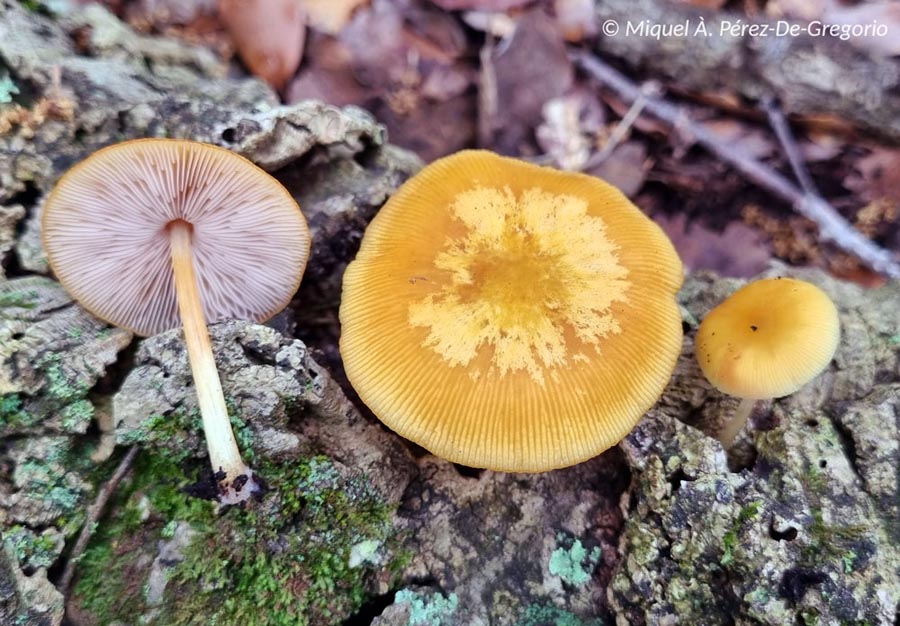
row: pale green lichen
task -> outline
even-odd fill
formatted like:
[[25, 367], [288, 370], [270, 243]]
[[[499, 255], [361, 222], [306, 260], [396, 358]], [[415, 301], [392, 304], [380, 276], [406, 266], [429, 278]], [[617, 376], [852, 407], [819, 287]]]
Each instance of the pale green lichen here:
[[8, 74], [4, 74], [0, 79], [0, 104], [5, 104], [13, 102], [13, 96], [20, 93], [19, 89]]
[[48, 396], [62, 404], [69, 404], [82, 399], [86, 396], [89, 390], [89, 385], [82, 381], [70, 381], [63, 368], [61, 355], [57, 353], [48, 353], [39, 364], [43, 371], [46, 378], [46, 385], [45, 389]]
[[[571, 542], [571, 547], [567, 549], [563, 544], [551, 553], [548, 567], [551, 574], [558, 577], [565, 582], [572, 585], [582, 585], [588, 582], [595, 567], [602, 553], [599, 545], [588, 551], [578, 538]], [[565, 536], [558, 537], [558, 543], [567, 543]]]
[[61, 413], [63, 429], [67, 432], [74, 433], [85, 433], [94, 415], [94, 407], [90, 401], [83, 399], [74, 402], [64, 407]]
[[445, 597], [439, 594], [425, 595], [417, 593], [409, 589], [401, 589], [395, 596], [395, 604], [407, 604], [409, 611], [409, 619], [406, 626], [441, 626], [449, 624], [452, 617], [458, 609], [459, 601], [457, 594], [451, 593]]
[[3, 532], [3, 543], [12, 547], [20, 566], [24, 568], [48, 568], [55, 562], [62, 550], [64, 543], [60, 538], [59, 542], [50, 531], [39, 534], [32, 530], [21, 525], [14, 525]]
[[30, 413], [23, 408], [23, 403], [21, 397], [17, 394], [0, 395], [0, 431], [5, 429], [26, 428], [33, 426], [40, 421], [40, 416]]
[[583, 619], [570, 612], [551, 605], [533, 605], [526, 608], [516, 621], [514, 626], [603, 626], [604, 622], [600, 618]]
[[381, 545], [380, 541], [369, 539], [356, 543], [351, 547], [349, 559], [348, 563], [350, 567], [357, 567], [365, 563], [370, 563], [377, 564], [379, 561], [377, 554], [378, 550]]

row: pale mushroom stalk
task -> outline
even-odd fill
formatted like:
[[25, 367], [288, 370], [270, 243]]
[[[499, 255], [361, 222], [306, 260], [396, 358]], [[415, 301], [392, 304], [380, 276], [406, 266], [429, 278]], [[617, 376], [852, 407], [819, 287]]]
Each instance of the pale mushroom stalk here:
[[750, 398], [742, 398], [733, 415], [725, 424], [718, 437], [723, 446], [726, 450], [730, 448], [740, 432], [746, 424], [758, 400]]
[[190, 224], [182, 220], [175, 220], [168, 226], [174, 283], [191, 368], [195, 384], [211, 464], [219, 485], [221, 502], [230, 504], [245, 500], [260, 489], [252, 472], [242, 459], [231, 426], [205, 320], [194, 268], [191, 242], [192, 230]]
[[220, 504], [234, 504], [249, 499], [264, 484], [243, 462], [234, 437], [212, 351], [207, 325], [232, 320], [261, 323], [285, 308], [298, 289], [310, 250], [309, 229], [296, 201], [277, 180], [243, 157], [220, 147], [191, 141], [170, 139], [138, 139], [105, 147], [67, 171], [48, 196], [42, 218], [42, 241], [55, 275], [76, 300], [99, 318], [147, 337], [178, 328], [183, 329]]

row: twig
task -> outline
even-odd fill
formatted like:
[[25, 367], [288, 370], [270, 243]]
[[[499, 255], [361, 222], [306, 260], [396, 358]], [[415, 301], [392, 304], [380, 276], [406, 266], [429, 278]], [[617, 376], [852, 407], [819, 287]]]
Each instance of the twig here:
[[68, 594], [75, 571], [76, 566], [88, 544], [108, 501], [115, 491], [121, 481], [131, 467], [138, 451], [137, 446], [132, 446], [120, 463], [113, 474], [100, 490], [93, 503], [89, 506], [84, 524], [77, 540], [71, 552], [57, 587], [65, 599]]
[[646, 104], [646, 96], [653, 95], [659, 92], [658, 84], [648, 82], [641, 88], [639, 96], [632, 104], [630, 108], [614, 128], [602, 150], [591, 156], [583, 165], [582, 170], [589, 170], [598, 166], [611, 156], [616, 147], [624, 140]]
[[489, 28], [486, 33], [484, 45], [480, 49], [479, 56], [481, 69], [478, 99], [478, 121], [477, 134], [479, 147], [487, 147], [492, 143], [494, 135], [497, 106], [497, 87], [496, 74], [492, 58], [494, 53], [494, 38]]
[[767, 115], [770, 125], [774, 131], [784, 152], [787, 157], [796, 178], [805, 193], [821, 198], [821, 195], [813, 182], [792, 132], [785, 116], [773, 97], [767, 96], [760, 101]]
[[[789, 202], [798, 213], [817, 223], [822, 239], [827, 240], [864, 261], [877, 271], [894, 278], [900, 277], [900, 264], [893, 255], [859, 233], [823, 198], [799, 189], [790, 181], [762, 163], [734, 149], [734, 146], [721, 141], [712, 131], [690, 119], [682, 109], [661, 99], [646, 96], [644, 110], [661, 120], [679, 129], [684, 129], [693, 139], [723, 161], [733, 166], [754, 183]], [[639, 86], [590, 53], [574, 52], [571, 57], [594, 78], [615, 91], [628, 102], [633, 102], [642, 96]]]

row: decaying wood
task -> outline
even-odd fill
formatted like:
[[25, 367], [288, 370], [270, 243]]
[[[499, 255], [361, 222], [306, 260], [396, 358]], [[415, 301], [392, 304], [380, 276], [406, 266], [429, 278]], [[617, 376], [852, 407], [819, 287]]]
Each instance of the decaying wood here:
[[594, 78], [613, 90], [630, 104], [644, 97], [643, 110], [672, 126], [679, 132], [707, 149], [718, 158], [734, 167], [754, 183], [789, 202], [798, 213], [817, 223], [822, 240], [829, 241], [861, 259], [875, 270], [891, 277], [900, 277], [900, 263], [893, 255], [862, 235], [822, 198], [815, 194], [805, 192], [781, 175], [759, 161], [735, 149], [733, 145], [725, 143], [711, 131], [690, 119], [684, 110], [670, 103], [643, 93], [639, 86], [593, 55], [576, 53], [574, 57], [581, 67]]
[[[722, 31], [724, 21], [749, 23], [747, 16], [722, 12], [708, 12], [659, 0], [605, 0], [596, 4], [596, 15], [603, 34], [597, 40], [598, 51], [621, 59], [632, 67], [648, 70], [653, 77], [670, 79], [682, 89], [705, 93], [728, 92], [756, 100], [768, 95], [776, 97], [787, 114], [835, 116], [852, 122], [871, 134], [900, 142], [900, 59], [874, 58], [867, 52], [834, 37], [776, 36], [771, 29], [763, 36], [740, 35]], [[685, 36], [654, 36], [636, 33], [641, 24], [688, 25]], [[701, 21], [705, 30], [699, 30]]]

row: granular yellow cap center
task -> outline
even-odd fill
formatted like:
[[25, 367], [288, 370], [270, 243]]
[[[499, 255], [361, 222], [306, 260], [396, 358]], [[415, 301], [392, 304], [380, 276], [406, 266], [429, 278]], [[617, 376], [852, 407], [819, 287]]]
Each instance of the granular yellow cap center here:
[[451, 365], [469, 366], [474, 361], [487, 364], [487, 372], [473, 366], [469, 374], [476, 379], [486, 373], [500, 376], [523, 369], [537, 382], [543, 385], [549, 370], [566, 366], [569, 358], [586, 359], [585, 351], [600, 351], [600, 339], [621, 329], [610, 308], [613, 303], [627, 301], [628, 270], [619, 263], [616, 246], [610, 241], [602, 218], [588, 215], [588, 201], [573, 195], [549, 193], [539, 188], [526, 189], [517, 197], [509, 187], [478, 187], [456, 194], [449, 210], [462, 234], [446, 238], [433, 263], [446, 279], [437, 290], [408, 305], [409, 324], [428, 329], [424, 344]]

